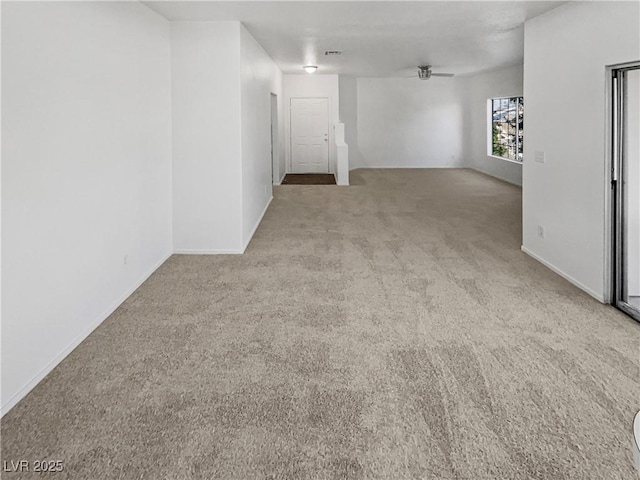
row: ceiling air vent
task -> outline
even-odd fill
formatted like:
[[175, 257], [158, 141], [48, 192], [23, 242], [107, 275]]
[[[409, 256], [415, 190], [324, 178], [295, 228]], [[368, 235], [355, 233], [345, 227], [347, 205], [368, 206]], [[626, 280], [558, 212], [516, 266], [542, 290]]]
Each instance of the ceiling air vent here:
[[325, 57], [326, 56], [330, 56], [341, 55], [342, 52], [341, 51], [333, 50], [328, 50], [324, 52]]

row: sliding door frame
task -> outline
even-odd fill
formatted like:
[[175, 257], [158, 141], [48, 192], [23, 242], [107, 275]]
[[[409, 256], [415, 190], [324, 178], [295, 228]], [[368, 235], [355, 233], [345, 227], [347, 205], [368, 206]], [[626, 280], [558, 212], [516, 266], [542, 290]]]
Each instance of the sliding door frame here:
[[610, 122], [611, 188], [611, 229], [612, 237], [611, 244], [612, 248], [611, 259], [611, 303], [616, 307], [636, 320], [640, 322], [640, 311], [634, 308], [625, 300], [626, 276], [626, 269], [624, 268], [625, 254], [624, 221], [624, 185], [622, 181], [624, 177], [623, 148], [625, 137], [624, 113], [625, 73], [631, 70], [640, 69], [640, 62], [634, 62], [610, 67]]

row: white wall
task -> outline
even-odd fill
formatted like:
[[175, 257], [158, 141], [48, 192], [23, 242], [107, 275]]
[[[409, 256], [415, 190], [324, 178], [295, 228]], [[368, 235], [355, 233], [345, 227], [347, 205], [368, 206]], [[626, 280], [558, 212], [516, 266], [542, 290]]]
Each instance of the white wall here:
[[171, 37], [173, 132], [173, 211], [174, 247], [177, 253], [242, 253], [242, 184], [240, 64], [240, 24], [236, 22], [171, 22]]
[[[525, 22], [524, 93], [526, 109], [523, 177], [523, 249], [549, 265], [600, 300], [606, 299], [605, 284], [605, 235], [605, 222], [607, 211], [605, 193], [609, 191], [606, 158], [606, 66], [640, 59], [639, 3], [635, 2], [572, 2]], [[533, 162], [535, 151], [546, 152], [546, 163]], [[545, 239], [537, 237], [537, 225], [545, 228]]]
[[349, 148], [349, 169], [355, 169], [360, 167], [361, 161], [361, 155], [358, 147], [357, 126], [358, 125], [357, 112], [358, 99], [357, 92], [357, 78], [340, 74], [339, 79], [339, 99], [340, 121], [344, 124], [345, 134], [345, 141]]
[[[264, 213], [272, 194], [270, 125], [271, 121], [270, 93], [276, 93], [282, 110], [282, 73], [262, 48], [240, 22], [171, 22], [173, 127], [173, 158], [174, 248], [177, 253], [242, 253], [248, 244]], [[279, 161], [283, 170], [285, 161]]]
[[331, 173], [335, 172], [336, 156], [335, 143], [333, 125], [340, 122], [339, 95], [339, 86], [338, 75], [325, 75], [315, 73], [311, 74], [283, 74], [284, 108], [285, 150], [286, 158], [287, 172], [291, 172], [290, 129], [290, 107], [292, 98], [329, 98], [329, 116], [330, 120], [329, 131], [329, 168]]
[[[260, 45], [242, 25], [240, 35], [241, 71], [241, 100], [242, 174], [243, 250], [247, 246], [265, 211], [272, 197], [271, 123], [271, 93], [278, 95], [278, 102], [282, 103], [282, 73]], [[279, 131], [284, 131], [282, 126]]]
[[392, 167], [396, 168], [411, 167], [459, 167], [465, 164], [462, 157], [463, 145], [463, 98], [457, 86], [459, 79], [433, 78], [427, 81], [411, 78], [358, 78], [357, 106], [358, 132], [358, 146], [362, 158], [360, 164], [364, 167]]
[[2, 2], [2, 258], [2, 411], [6, 412], [122, 302], [171, 253], [171, 135], [169, 25], [166, 21], [139, 3], [85, 2], [54, 3]]
[[[487, 100], [491, 98], [523, 95], [523, 65], [519, 65], [460, 78], [465, 107], [464, 124], [463, 132], [465, 140], [464, 147], [464, 157], [470, 167], [495, 177], [517, 185], [522, 185], [522, 164], [518, 162], [512, 162], [487, 155], [488, 132], [487, 125], [488, 114], [487, 109]], [[526, 113], [527, 102], [525, 98], [525, 121], [527, 120]]]

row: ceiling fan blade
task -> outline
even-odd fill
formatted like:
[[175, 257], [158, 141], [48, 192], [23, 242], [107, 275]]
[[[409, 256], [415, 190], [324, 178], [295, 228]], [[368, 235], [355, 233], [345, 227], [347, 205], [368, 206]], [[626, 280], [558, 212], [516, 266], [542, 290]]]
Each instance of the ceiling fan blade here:
[[451, 73], [431, 73], [431, 76], [440, 77], [452, 77], [455, 75]]

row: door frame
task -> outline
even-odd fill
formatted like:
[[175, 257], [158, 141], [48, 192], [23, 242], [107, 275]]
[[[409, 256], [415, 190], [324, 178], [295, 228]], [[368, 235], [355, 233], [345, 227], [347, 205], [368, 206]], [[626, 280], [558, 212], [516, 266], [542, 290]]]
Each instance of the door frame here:
[[280, 144], [279, 140], [280, 136], [279, 129], [278, 100], [278, 94], [271, 92], [270, 95], [270, 113], [271, 135], [270, 142], [271, 140], [271, 169], [272, 185], [279, 185], [281, 180], [280, 177]]
[[608, 274], [605, 279], [605, 291], [610, 293], [609, 303], [622, 311], [636, 320], [640, 322], [640, 313], [629, 305], [622, 297], [622, 287], [625, 281], [625, 272], [622, 266], [623, 261], [624, 239], [622, 230], [623, 214], [623, 191], [621, 179], [623, 175], [622, 148], [624, 129], [624, 105], [623, 101], [624, 83], [624, 72], [640, 69], [640, 61], [607, 66], [607, 145], [607, 180], [609, 193], [605, 197], [609, 203], [607, 210], [609, 215], [606, 221], [606, 227], [609, 232], [608, 239], [610, 243], [608, 250], [609, 255], [605, 255], [605, 270]]
[[328, 141], [327, 152], [328, 170], [326, 173], [330, 174], [334, 173], [332, 167], [332, 160], [333, 156], [331, 147], [334, 143], [332, 123], [331, 100], [329, 96], [298, 96], [289, 98], [289, 105], [288, 118], [289, 116], [288, 135], [289, 139], [288, 146], [289, 156], [287, 163], [287, 173], [293, 173], [293, 167], [292, 128], [293, 124], [291, 114], [293, 100], [307, 99], [311, 100], [316, 99], [323, 99], [327, 101], [327, 123]]

